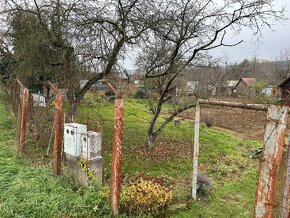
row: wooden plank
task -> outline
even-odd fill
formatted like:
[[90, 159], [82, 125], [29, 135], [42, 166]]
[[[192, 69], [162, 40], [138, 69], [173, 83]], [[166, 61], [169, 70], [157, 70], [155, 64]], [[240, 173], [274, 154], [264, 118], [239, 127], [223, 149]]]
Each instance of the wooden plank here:
[[200, 104], [209, 105], [225, 106], [230, 107], [241, 108], [257, 110], [267, 111], [269, 105], [259, 104], [239, 103], [241, 102], [230, 102], [214, 100], [204, 99], [200, 99], [198, 100]]

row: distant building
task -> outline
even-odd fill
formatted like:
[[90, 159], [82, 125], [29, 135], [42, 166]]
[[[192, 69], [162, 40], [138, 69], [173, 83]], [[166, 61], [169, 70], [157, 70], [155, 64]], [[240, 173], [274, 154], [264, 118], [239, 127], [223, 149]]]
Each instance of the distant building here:
[[273, 86], [269, 86], [265, 88], [263, 88], [261, 92], [266, 96], [271, 97], [278, 97], [280, 94], [280, 88], [276, 87], [272, 85]]
[[264, 95], [269, 97], [272, 96], [272, 92], [273, 88], [271, 87], [265, 87], [267, 88], [263, 88], [261, 91], [263, 95], [264, 93]]
[[285, 106], [290, 106], [290, 77], [289, 77], [281, 83], [278, 87], [279, 89], [280, 87], [281, 99], [281, 104]]
[[233, 90], [236, 85], [239, 81], [237, 80], [226, 80], [228, 81], [224, 81], [218, 86], [217, 91], [217, 95], [224, 96], [231, 96], [233, 92]]
[[199, 86], [199, 82], [197, 81], [189, 81], [186, 83], [186, 87], [187, 95], [194, 95], [197, 91]]
[[89, 80], [80, 80], [80, 89], [82, 89], [88, 81]]
[[35, 93], [32, 93], [31, 96], [32, 96], [33, 104], [34, 107], [46, 107], [46, 98], [42, 95], [38, 93], [39, 94]]
[[[98, 80], [100, 81], [96, 81], [90, 88], [90, 90], [107, 90], [108, 88], [108, 87], [107, 83], [103, 80]], [[80, 88], [82, 89], [88, 81], [89, 80], [80, 80]]]
[[233, 89], [237, 84], [239, 81], [240, 80], [227, 80], [227, 88]]
[[241, 78], [238, 82], [233, 89], [233, 93], [235, 93], [235, 95], [246, 96], [251, 96], [253, 95], [251, 87], [253, 86], [256, 81], [255, 78]]

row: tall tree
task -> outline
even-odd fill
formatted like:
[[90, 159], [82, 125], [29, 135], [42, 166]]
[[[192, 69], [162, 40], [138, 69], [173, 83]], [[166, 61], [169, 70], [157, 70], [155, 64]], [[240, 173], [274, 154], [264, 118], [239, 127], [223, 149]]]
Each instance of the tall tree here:
[[[4, 11], [8, 17], [16, 11], [28, 13], [36, 17], [44, 32], [46, 37], [49, 41], [49, 46], [61, 51], [61, 58], [54, 65], [58, 64], [62, 71], [62, 81], [65, 85], [71, 109], [71, 115], [75, 114], [78, 106], [85, 94], [95, 82], [109, 75], [118, 64], [118, 61], [123, 58], [127, 48], [132, 45], [136, 45], [148, 27], [153, 16], [147, 7], [151, 1], [145, 0], [135, 0], [83, 1], [76, 0], [70, 1], [30, 1], [2, 0], [5, 9]], [[81, 89], [79, 86], [79, 69], [84, 69], [92, 73], [87, 83]]]
[[136, 46], [145, 33], [151, 23], [152, 15], [149, 10], [150, 1], [144, 0], [111, 0], [107, 1], [89, 1], [81, 4], [75, 14], [74, 27], [78, 32], [74, 34], [76, 37], [76, 41], [81, 40], [81, 45], [75, 50], [80, 52], [80, 59], [91, 69], [95, 72], [91, 76], [88, 82], [84, 85], [82, 89], [74, 93], [74, 100], [72, 103], [72, 113], [74, 113], [79, 103], [91, 86], [95, 82], [109, 75], [118, 65], [118, 61], [124, 58], [127, 48]]

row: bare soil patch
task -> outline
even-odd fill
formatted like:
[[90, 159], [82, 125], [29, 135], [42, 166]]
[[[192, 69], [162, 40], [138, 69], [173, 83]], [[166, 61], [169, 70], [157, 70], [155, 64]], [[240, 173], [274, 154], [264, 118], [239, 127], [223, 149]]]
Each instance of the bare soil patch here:
[[[266, 118], [267, 112], [263, 111], [259, 111], [239, 108], [234, 108], [221, 106], [203, 105], [201, 107], [201, 121], [206, 123], [207, 119], [211, 121], [213, 126], [228, 129], [233, 131], [246, 138], [256, 140], [263, 140], [264, 134], [264, 129], [266, 122]], [[215, 100], [221, 100], [231, 102], [256, 103], [252, 99], [229, 98], [215, 98]], [[182, 114], [181, 117], [188, 119], [194, 119], [195, 109], [191, 109]]]

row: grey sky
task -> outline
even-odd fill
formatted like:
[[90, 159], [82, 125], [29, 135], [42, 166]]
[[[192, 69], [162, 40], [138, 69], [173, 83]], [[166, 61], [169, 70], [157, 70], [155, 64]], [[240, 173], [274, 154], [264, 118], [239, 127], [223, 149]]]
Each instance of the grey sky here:
[[[245, 41], [241, 44], [235, 47], [225, 48], [226, 47], [216, 49], [213, 51], [211, 51], [211, 54], [216, 57], [221, 57], [226, 55], [230, 62], [239, 62], [246, 58], [249, 59], [256, 57], [259, 59], [263, 59], [274, 60], [279, 54], [281, 49], [290, 49], [290, 20], [286, 20], [284, 23], [276, 23], [273, 27], [273, 31], [268, 28], [262, 29], [262, 36], [261, 41], [258, 42], [254, 37], [251, 31], [245, 28], [240, 34], [236, 36], [232, 36], [230, 33], [227, 39], [229, 43], [230, 42], [238, 42], [240, 39]], [[282, 6], [286, 6], [285, 16], [290, 19], [290, 4], [289, 0], [275, 0], [275, 8], [279, 10]]]
[[[277, 23], [272, 27], [273, 31], [267, 28], [262, 29], [262, 37], [258, 42], [253, 35], [252, 31], [248, 29], [243, 29], [239, 35], [234, 35], [229, 33], [226, 39], [228, 43], [234, 43], [243, 40], [244, 42], [234, 47], [224, 47], [213, 50], [210, 54], [215, 57], [220, 57], [226, 59], [232, 63], [241, 61], [246, 58], [251, 59], [255, 57], [259, 59], [263, 59], [274, 60], [278, 56], [281, 49], [290, 49], [290, 0], [274, 0], [275, 9], [280, 9], [284, 6], [286, 6], [285, 16], [289, 19], [282, 23]], [[134, 69], [134, 55], [132, 54], [131, 58], [126, 58], [124, 64], [127, 69]]]

